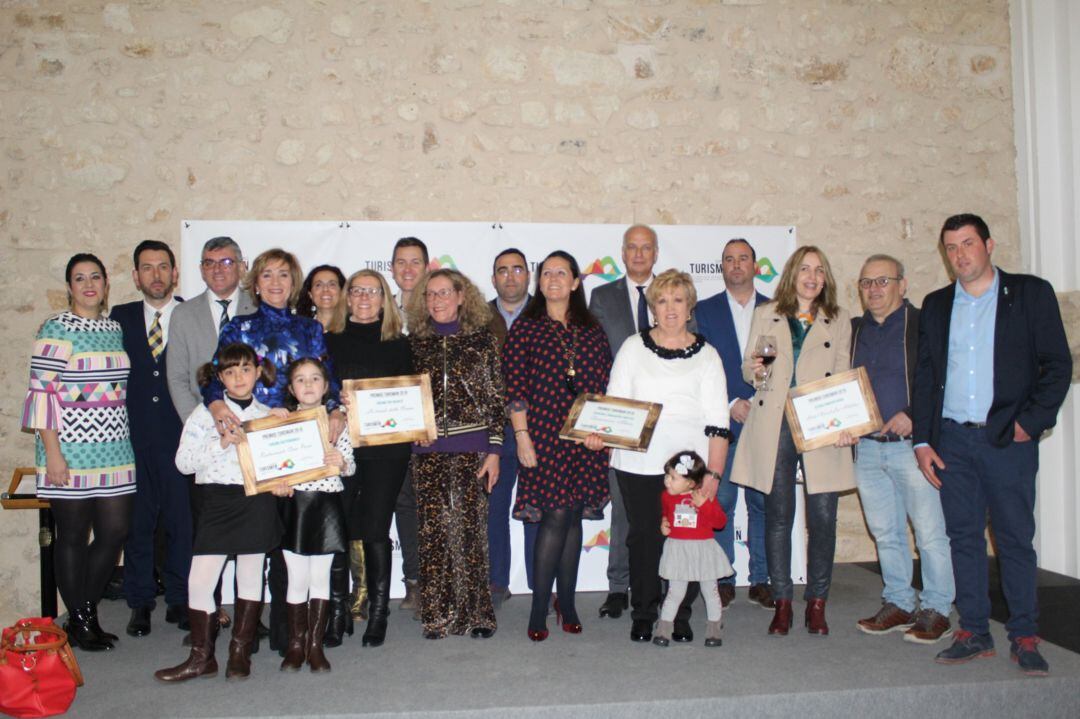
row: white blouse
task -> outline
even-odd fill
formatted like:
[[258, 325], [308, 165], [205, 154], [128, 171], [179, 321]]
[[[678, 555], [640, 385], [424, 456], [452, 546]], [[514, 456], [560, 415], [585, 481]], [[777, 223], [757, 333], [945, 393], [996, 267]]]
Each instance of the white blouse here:
[[344, 490], [344, 486], [341, 480], [340, 476], [350, 476], [356, 473], [356, 465], [347, 424], [336, 441], [335, 446], [344, 457], [344, 468], [341, 475], [319, 479], [292, 486], [294, 490], [305, 491], [340, 492]]
[[706, 342], [690, 356], [661, 357], [659, 353], [671, 354], [661, 348], [651, 349], [646, 346], [640, 333], [626, 339], [615, 358], [607, 390], [609, 396], [659, 403], [663, 406], [647, 452], [616, 449], [612, 451], [611, 467], [634, 474], [649, 475], [663, 474], [663, 465], [675, 454], [689, 449], [695, 451], [707, 462], [709, 437], [705, 433], [707, 427], [727, 430], [729, 426], [726, 378], [721, 360], [716, 350]]
[[[175, 461], [178, 470], [185, 474], [195, 474], [195, 484], [243, 485], [243, 478], [235, 445], [221, 446], [220, 438], [210, 411], [200, 403], [185, 422]], [[269, 414], [269, 408], [255, 400], [243, 410], [226, 395], [225, 403], [241, 421], [260, 418]]]

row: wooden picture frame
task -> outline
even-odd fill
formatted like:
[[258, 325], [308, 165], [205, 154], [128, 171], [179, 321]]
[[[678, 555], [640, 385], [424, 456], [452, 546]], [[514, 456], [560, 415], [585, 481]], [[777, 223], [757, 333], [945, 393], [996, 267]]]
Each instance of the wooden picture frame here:
[[[339, 469], [326, 465], [312, 466], [310, 461], [302, 462], [308, 468], [266, 479], [258, 479], [259, 472], [265, 469], [266, 458], [255, 457], [251, 440], [253, 435], [314, 422], [320, 443], [318, 449], [307, 446], [295, 446], [295, 450], [308, 454], [319, 452], [323, 455], [332, 448], [329, 439], [328, 417], [325, 407], [321, 406], [310, 409], [294, 412], [284, 418], [270, 416], [243, 422], [244, 435], [237, 447], [238, 458], [244, 481], [245, 494], [250, 496], [278, 488], [338, 475]], [[288, 437], [282, 436], [282, 453], [294, 448], [289, 446]], [[310, 427], [305, 427], [298, 432], [310, 437]], [[283, 468], [279, 465], [272, 469], [277, 473]], [[274, 458], [275, 464], [280, 458]], [[261, 458], [264, 465], [259, 464]]]
[[[354, 447], [375, 446], [396, 443], [420, 441], [435, 441], [437, 434], [430, 374], [421, 374], [390, 377], [343, 380], [343, 391], [349, 395], [348, 418], [350, 438]], [[357, 393], [370, 393], [370, 399], [386, 406], [379, 411], [361, 416], [361, 399]], [[387, 422], [393, 422], [395, 412], [411, 419], [408, 427], [399, 431], [382, 431]], [[378, 426], [379, 430], [372, 432], [364, 432], [366, 426]]]
[[[10, 484], [7, 490], [0, 494], [0, 505], [5, 509], [49, 509], [50, 505], [48, 499], [42, 499], [37, 496], [36, 478], [37, 474], [35, 467], [22, 467], [14, 470]], [[28, 481], [33, 488], [33, 492], [26, 492]]]
[[[884, 424], [865, 367], [859, 367], [790, 389], [785, 405], [785, 412], [795, 445], [800, 453], [831, 445], [835, 443], [841, 431], [846, 431], [856, 437], [880, 430]], [[863, 416], [867, 418], [863, 421], [856, 421]]]
[[[581, 442], [590, 434], [596, 432], [602, 436], [605, 446], [641, 452], [646, 452], [662, 409], [662, 404], [647, 402], [591, 393], [583, 393], [577, 397], [559, 434], [560, 439]], [[623, 426], [640, 424], [640, 430], [636, 433], [618, 434], [619, 427], [612, 427], [609, 435], [596, 421], [605, 418], [621, 422]], [[633, 410], [629, 414], [618, 410]], [[579, 426], [583, 422], [588, 426]]]

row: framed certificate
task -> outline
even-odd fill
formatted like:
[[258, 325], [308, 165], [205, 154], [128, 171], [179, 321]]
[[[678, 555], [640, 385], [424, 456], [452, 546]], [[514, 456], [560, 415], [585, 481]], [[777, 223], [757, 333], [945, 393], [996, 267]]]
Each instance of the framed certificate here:
[[37, 498], [37, 477], [35, 468], [16, 468], [14, 472], [8, 489], [0, 494], [0, 505], [5, 509], [49, 509], [50, 505], [47, 499]]
[[835, 443], [840, 431], [846, 431], [856, 437], [879, 430], [883, 423], [865, 367], [861, 367], [789, 389], [785, 412], [796, 448], [802, 453]]
[[594, 432], [602, 436], [606, 446], [644, 452], [648, 449], [656, 423], [662, 410], [662, 404], [639, 401], [596, 394], [582, 394], [577, 397], [559, 435], [563, 439], [580, 442]]
[[379, 445], [424, 440], [434, 441], [437, 435], [430, 379], [428, 373], [419, 375], [347, 380], [343, 381], [343, 390], [349, 394], [349, 424], [350, 438], [354, 447]]
[[337, 475], [339, 470], [324, 464], [325, 455], [331, 448], [328, 438], [328, 420], [325, 408], [321, 406], [312, 409], [294, 412], [285, 418], [267, 417], [243, 422], [244, 437], [237, 446], [238, 456], [244, 480], [245, 494], [249, 496], [274, 489]]

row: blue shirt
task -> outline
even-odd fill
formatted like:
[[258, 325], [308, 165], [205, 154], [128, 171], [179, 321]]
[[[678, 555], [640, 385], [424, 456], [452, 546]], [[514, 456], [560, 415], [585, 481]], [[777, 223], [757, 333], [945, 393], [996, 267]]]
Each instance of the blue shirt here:
[[992, 285], [979, 297], [973, 297], [963, 289], [961, 283], [957, 280], [950, 324], [947, 369], [944, 397], [943, 417], [958, 422], [985, 422], [993, 399], [994, 359], [994, 343], [999, 284], [999, 276], [995, 267]]
[[881, 416], [886, 422], [909, 405], [908, 394], [905, 340], [906, 330], [905, 323], [907, 300], [899, 308], [890, 314], [879, 324], [869, 311], [865, 312], [857, 337], [852, 366], [866, 368]]
[[501, 299], [497, 297], [495, 301], [495, 305], [498, 311], [504, 320], [508, 331], [512, 326], [514, 322], [520, 315], [528, 304], [531, 299], [531, 295], [527, 295], [525, 299], [519, 304], [515, 311], [509, 312], [504, 309]]

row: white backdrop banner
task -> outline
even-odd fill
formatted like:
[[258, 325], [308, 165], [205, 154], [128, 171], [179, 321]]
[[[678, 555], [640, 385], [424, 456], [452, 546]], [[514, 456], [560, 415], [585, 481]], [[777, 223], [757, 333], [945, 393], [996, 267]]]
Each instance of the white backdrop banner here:
[[[181, 295], [194, 296], [204, 289], [198, 266], [202, 245], [213, 236], [232, 236], [249, 261], [264, 251], [278, 246], [295, 254], [306, 272], [319, 263], [339, 266], [346, 276], [360, 269], [380, 270], [391, 283], [391, 252], [397, 239], [414, 236], [424, 241], [429, 250], [431, 268], [452, 267], [468, 275], [489, 298], [495, 297], [491, 280], [493, 257], [502, 250], [513, 246], [524, 252], [531, 268], [550, 252], [559, 248], [573, 254], [581, 267], [587, 293], [597, 286], [619, 279], [625, 272], [620, 250], [625, 225], [544, 223], [308, 221], [295, 222], [186, 220], [181, 223]], [[692, 275], [700, 300], [722, 291], [721, 250], [731, 238], [745, 238], [758, 253], [756, 289], [771, 297], [783, 265], [796, 246], [796, 229], [790, 226], [732, 226], [656, 225], [660, 245], [656, 271], [674, 267]], [[578, 586], [583, 591], [607, 589], [609, 507], [604, 520], [586, 521]], [[736, 539], [734, 564], [740, 585], [748, 582], [747, 522], [742, 492], [734, 518]], [[528, 594], [524, 564], [522, 524], [511, 520], [511, 591]], [[804, 525], [801, 493], [797, 493], [799, 503], [793, 535], [792, 575], [796, 583], [805, 583]], [[391, 529], [395, 548], [393, 595], [402, 596], [400, 550], [395, 527]]]

